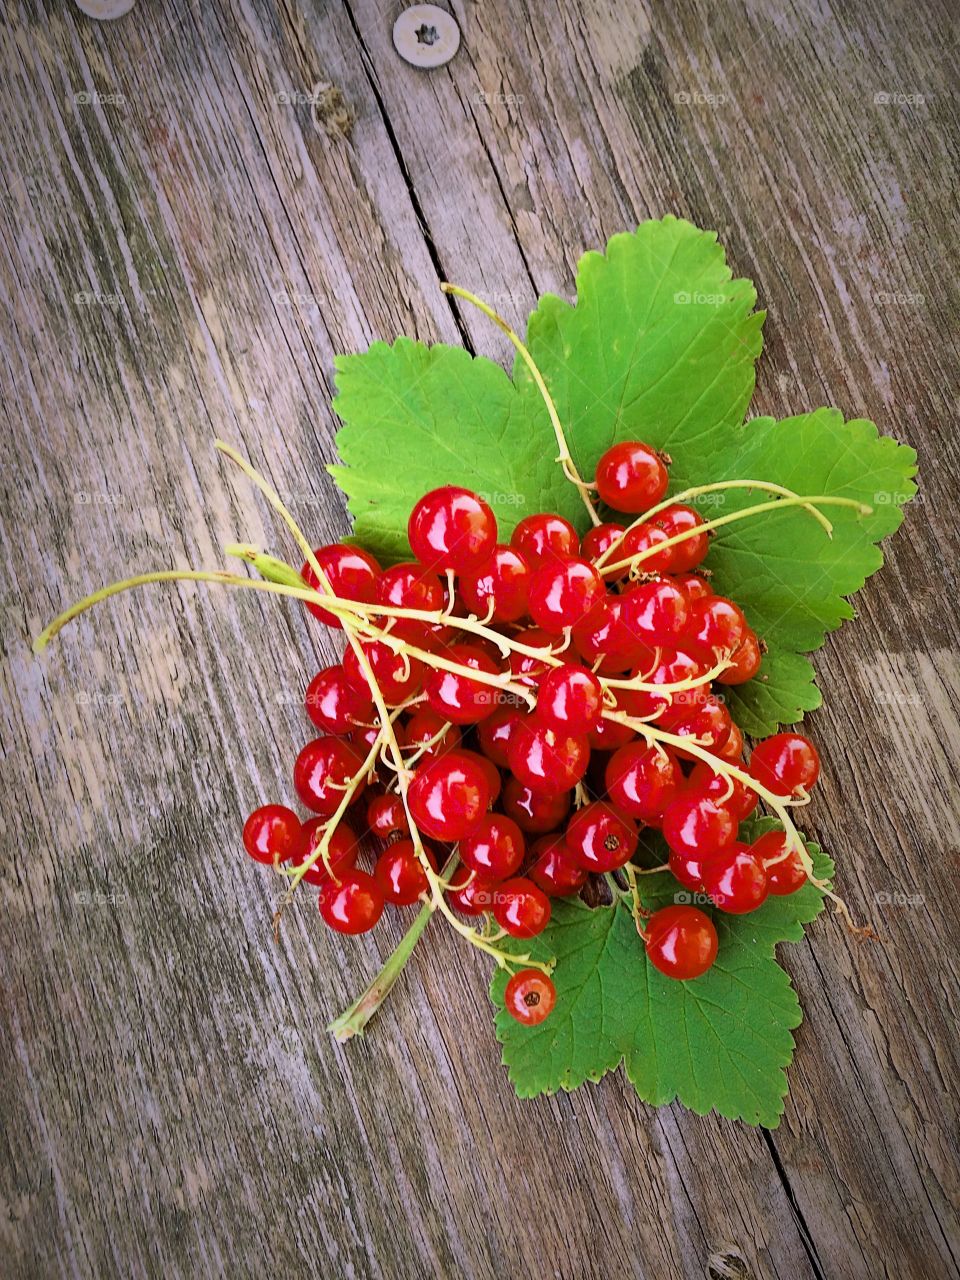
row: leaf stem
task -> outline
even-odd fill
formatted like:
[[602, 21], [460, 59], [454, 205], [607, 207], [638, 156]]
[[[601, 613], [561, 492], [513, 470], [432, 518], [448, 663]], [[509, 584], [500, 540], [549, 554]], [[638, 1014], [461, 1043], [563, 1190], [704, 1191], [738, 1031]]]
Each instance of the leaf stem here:
[[589, 493], [590, 487], [581, 477], [570, 453], [563, 427], [560, 421], [555, 405], [540, 371], [524, 343], [504, 319], [486, 303], [466, 289], [444, 282], [440, 287], [444, 293], [458, 297], [473, 304], [492, 320], [505, 334], [514, 346], [527, 366], [546, 406], [557, 441], [559, 452], [557, 460], [563, 470], [565, 476], [578, 490], [592, 523], [597, 526], [601, 521]]

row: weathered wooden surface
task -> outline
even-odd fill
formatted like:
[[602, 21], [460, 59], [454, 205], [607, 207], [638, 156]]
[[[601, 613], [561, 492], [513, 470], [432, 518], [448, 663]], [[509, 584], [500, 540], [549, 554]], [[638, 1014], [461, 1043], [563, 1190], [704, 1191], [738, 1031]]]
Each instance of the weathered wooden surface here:
[[[97, 25], [68, 6], [10, 2], [0, 28], [2, 524], [3, 925], [0, 1240], [6, 1276], [307, 1275], [939, 1277], [957, 1275], [957, 818], [958, 667], [954, 424], [958, 408], [955, 189], [957, 31], [945, 4], [614, 4], [455, 4], [464, 42], [450, 66], [424, 74], [399, 61], [389, 38], [398, 5], [141, 0], [127, 19]], [[512, 1098], [491, 1032], [483, 963], [437, 930], [366, 1041], [339, 1048], [321, 1030], [400, 936], [396, 920], [365, 942], [337, 941], [303, 909], [272, 944], [267, 881], [236, 852], [241, 817], [256, 801], [284, 795], [294, 750], [306, 737], [298, 699], [328, 639], [273, 602], [163, 589], [124, 598], [75, 625], [42, 663], [31, 659], [26, 638], [70, 598], [142, 567], [216, 563], [224, 540], [277, 541], [263, 508], [217, 464], [212, 438], [233, 439], [265, 468], [319, 539], [345, 532], [343, 506], [321, 469], [333, 457], [332, 356], [400, 332], [505, 355], [503, 342], [476, 313], [457, 314], [436, 288], [442, 276], [479, 290], [518, 324], [543, 289], [569, 295], [579, 253], [664, 210], [719, 229], [737, 273], [753, 276], [770, 315], [754, 410], [782, 414], [830, 401], [917, 446], [924, 490], [850, 624], [818, 656], [828, 705], [810, 720], [829, 766], [810, 823], [838, 858], [845, 895], [879, 926], [882, 945], [857, 945], [830, 919], [783, 955], [805, 1004], [785, 1121], [774, 1134], [640, 1103], [618, 1075], [568, 1097], [520, 1103]], [[306, 100], [319, 82], [334, 87], [317, 114]]]

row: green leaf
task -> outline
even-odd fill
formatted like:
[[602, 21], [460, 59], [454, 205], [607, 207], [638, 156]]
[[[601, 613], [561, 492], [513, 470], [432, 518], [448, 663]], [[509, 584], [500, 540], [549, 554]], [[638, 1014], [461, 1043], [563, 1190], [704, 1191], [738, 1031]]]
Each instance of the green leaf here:
[[[622, 904], [590, 910], [580, 901], [556, 900], [549, 928], [532, 943], [509, 943], [509, 950], [527, 950], [541, 960], [555, 954], [556, 1008], [540, 1026], [528, 1029], [515, 1022], [502, 1007], [507, 975], [497, 972], [490, 992], [497, 1007], [496, 1027], [511, 1081], [520, 1097], [554, 1092], [598, 1079], [621, 1063], [641, 1099], [657, 1106], [677, 1100], [701, 1115], [713, 1110], [726, 1117], [774, 1128], [779, 1122], [787, 1089], [785, 1071], [795, 1049], [792, 1032], [802, 1020], [799, 1003], [788, 977], [773, 957], [777, 942], [801, 939], [804, 925], [815, 918], [823, 906], [823, 894], [809, 884], [793, 895], [769, 899], [758, 911], [739, 917], [713, 913], [720, 941], [717, 963], [702, 978], [686, 983], [667, 978], [649, 964], [628, 908]], [[650, 909], [689, 898], [669, 874], [640, 878], [644, 905]], [[807, 844], [822, 878], [832, 875], [832, 865], [813, 844]], [[746, 840], [776, 825], [768, 819], [742, 826]]]

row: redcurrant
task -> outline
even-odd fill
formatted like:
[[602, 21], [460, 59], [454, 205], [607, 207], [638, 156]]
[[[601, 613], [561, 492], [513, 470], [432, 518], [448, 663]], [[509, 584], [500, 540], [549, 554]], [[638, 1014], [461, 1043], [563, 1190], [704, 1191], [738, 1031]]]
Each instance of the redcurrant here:
[[327, 880], [321, 887], [318, 902], [319, 911], [325, 922], [336, 931], [346, 934], [359, 934], [372, 929], [381, 917], [384, 907], [384, 897], [373, 876], [363, 871], [353, 870], [344, 874], [340, 880]]
[[819, 777], [820, 765], [818, 753], [812, 743], [802, 735], [786, 732], [766, 738], [754, 747], [750, 757], [749, 768], [750, 773], [760, 785], [777, 795], [796, 795], [810, 790]]
[[536, 716], [543, 723], [555, 729], [578, 735], [586, 734], [600, 721], [603, 705], [603, 691], [598, 677], [585, 668], [566, 663], [561, 666], [552, 668], [540, 682], [537, 699]]
[[[294, 769], [294, 785], [300, 799], [305, 806], [326, 817], [332, 816], [342, 801], [345, 787], [361, 769], [363, 760], [350, 744], [341, 738], [327, 736], [315, 739], [307, 744], [298, 755]], [[360, 778], [354, 795], [359, 795], [365, 787], [366, 778]]]
[[493, 552], [497, 536], [496, 519], [489, 505], [474, 492], [455, 486], [445, 486], [430, 491], [415, 504], [408, 522], [408, 537], [415, 556], [424, 565], [433, 570], [452, 570], [458, 573], [470, 572], [480, 566]]
[[523, 553], [511, 546], [497, 545], [492, 554], [476, 572], [461, 575], [458, 585], [461, 596], [469, 609], [482, 618], [490, 617], [494, 622], [503, 623], [516, 621], [526, 615], [531, 572]]
[[513, 730], [507, 753], [510, 770], [519, 781], [533, 789], [554, 794], [569, 790], [581, 780], [589, 763], [590, 749], [586, 737], [555, 729], [541, 722], [533, 715], [521, 719]]
[[245, 848], [250, 857], [258, 862], [269, 865], [275, 861], [282, 862], [292, 857], [301, 828], [301, 821], [294, 812], [286, 806], [271, 803], [254, 810], [245, 821], [242, 837]]
[[493, 891], [493, 915], [500, 927], [513, 937], [528, 938], [540, 934], [549, 922], [551, 914], [550, 901], [546, 894], [530, 880], [524, 877], [517, 877], [496, 885]]
[[455, 842], [467, 835], [477, 824], [487, 809], [489, 801], [489, 786], [483, 771], [476, 761], [454, 750], [434, 759], [426, 759], [419, 765], [409, 786], [407, 798], [411, 815], [418, 828], [431, 838], [447, 842]]
[[515, 528], [511, 537], [511, 545], [523, 554], [532, 571], [548, 562], [567, 559], [577, 556], [580, 549], [579, 538], [573, 526], [561, 516], [548, 513], [540, 513], [523, 518]]
[[717, 907], [729, 914], [745, 914], [759, 907], [768, 895], [768, 881], [766, 871], [761, 861], [753, 855], [748, 845], [736, 841], [730, 848], [713, 854], [704, 860], [702, 867], [703, 882], [706, 891]]
[[684, 905], [671, 905], [654, 912], [647, 922], [645, 929], [645, 944], [648, 957], [655, 968], [667, 976], [679, 980], [691, 980], [703, 975], [714, 964], [718, 949], [718, 938], [714, 924], [706, 914], [695, 907]]
[[604, 802], [594, 802], [578, 810], [569, 822], [565, 837], [566, 846], [577, 863], [591, 872], [602, 873], [618, 869], [630, 860], [637, 848], [637, 830], [631, 819]]
[[512, 975], [505, 988], [504, 1001], [507, 1012], [518, 1022], [525, 1026], [536, 1026], [543, 1022], [553, 1010], [556, 1000], [556, 988], [550, 977], [536, 969], [524, 969]]
[[489, 814], [480, 820], [480, 824], [459, 843], [459, 854], [464, 864], [484, 877], [494, 881], [504, 880], [515, 874], [522, 864], [525, 851], [525, 840], [521, 830], [514, 820], [502, 814]]
[[307, 688], [305, 703], [308, 715], [315, 725], [326, 733], [340, 735], [347, 733], [357, 725], [369, 722], [373, 715], [373, 701], [365, 682], [362, 687], [348, 680], [343, 666], [338, 664], [323, 669], [317, 673]]
[[595, 481], [599, 496], [604, 503], [618, 511], [634, 514], [644, 512], [662, 500], [668, 487], [668, 473], [661, 456], [649, 446], [640, 442], [626, 441], [614, 445], [602, 455], [597, 465]]
[[569, 559], [564, 561], [547, 563], [533, 574], [529, 590], [529, 609], [534, 622], [548, 631], [558, 633], [578, 623], [597, 603], [605, 598], [605, 585], [595, 567], [588, 561], [580, 559]]

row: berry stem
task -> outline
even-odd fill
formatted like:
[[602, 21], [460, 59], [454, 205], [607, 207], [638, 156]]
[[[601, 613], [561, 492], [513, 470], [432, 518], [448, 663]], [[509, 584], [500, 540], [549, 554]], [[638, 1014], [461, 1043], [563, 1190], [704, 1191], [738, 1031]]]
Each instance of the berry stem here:
[[546, 406], [554, 430], [560, 454], [556, 460], [561, 466], [567, 479], [578, 489], [592, 523], [597, 527], [601, 521], [590, 495], [591, 486], [582, 479], [571, 456], [563, 428], [554, 403], [540, 371], [524, 343], [504, 319], [487, 304], [466, 289], [445, 282], [440, 285], [443, 292], [470, 302], [491, 319], [505, 334], [514, 346], [527, 366]]
[[[669, 506], [679, 503], [684, 503], [703, 494], [735, 489], [753, 489], [778, 494], [784, 497], [796, 498], [801, 497], [795, 491], [772, 482], [749, 479], [721, 481], [689, 488], [667, 498], [638, 516], [602, 554], [594, 560], [595, 567], [599, 568], [606, 563], [630, 531], [654, 518]], [[832, 535], [833, 524], [809, 501], [805, 507], [823, 527], [828, 536]]]
[[780, 498], [737, 511], [692, 527], [636, 554], [624, 560], [603, 567], [599, 572], [603, 575], [620, 572], [626, 569], [635, 570], [646, 560], [688, 539], [746, 518], [786, 507], [808, 506], [814, 503], [855, 509], [861, 515], [871, 514], [873, 508], [856, 500], [825, 495], [821, 496], [804, 496], [792, 498]]

